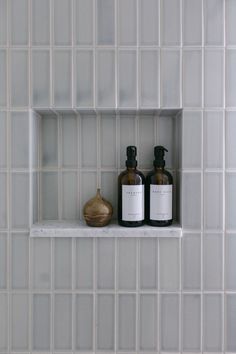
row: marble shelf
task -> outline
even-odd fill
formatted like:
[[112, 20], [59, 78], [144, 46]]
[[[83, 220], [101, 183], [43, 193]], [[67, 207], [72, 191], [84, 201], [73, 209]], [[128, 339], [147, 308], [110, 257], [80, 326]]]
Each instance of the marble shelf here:
[[114, 221], [106, 227], [89, 227], [82, 221], [78, 222], [58, 221], [44, 221], [39, 223], [33, 224], [30, 230], [30, 236], [33, 237], [101, 237], [171, 237], [180, 238], [182, 235], [182, 229], [180, 225], [174, 222], [173, 225], [166, 227], [154, 227], [146, 225], [139, 227], [135, 228], [121, 227]]

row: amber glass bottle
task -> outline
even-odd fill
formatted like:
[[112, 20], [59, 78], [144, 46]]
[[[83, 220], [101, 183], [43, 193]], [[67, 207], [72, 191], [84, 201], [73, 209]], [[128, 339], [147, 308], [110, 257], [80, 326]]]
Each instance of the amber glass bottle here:
[[172, 176], [169, 172], [165, 170], [165, 163], [164, 156], [166, 149], [162, 146], [155, 146], [154, 151], [155, 159], [153, 163], [154, 167], [153, 171], [148, 174], [146, 178], [145, 197], [145, 207], [146, 213], [145, 217], [148, 224], [154, 226], [167, 226], [172, 224], [172, 200], [173, 180]]
[[119, 225], [129, 227], [135, 227], [140, 226], [144, 224], [145, 215], [144, 210], [145, 206], [144, 204], [145, 192], [144, 188], [145, 182], [145, 177], [141, 172], [136, 169], [137, 165], [136, 154], [137, 156], [137, 150], [135, 146], [127, 146], [127, 156], [126, 165], [127, 169], [120, 174], [118, 178], [118, 221]]

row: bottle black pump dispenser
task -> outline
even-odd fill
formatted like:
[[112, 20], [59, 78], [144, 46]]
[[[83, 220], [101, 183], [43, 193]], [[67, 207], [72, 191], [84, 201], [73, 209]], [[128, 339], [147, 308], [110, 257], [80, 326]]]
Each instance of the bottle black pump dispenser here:
[[147, 175], [146, 180], [146, 188], [145, 192], [146, 198], [146, 219], [147, 223], [153, 226], [169, 226], [172, 222], [172, 199], [173, 179], [170, 173], [165, 170], [165, 162], [164, 158], [165, 152], [169, 152], [166, 148], [162, 146], [155, 146], [154, 150], [154, 154], [155, 158], [153, 162], [154, 169]]

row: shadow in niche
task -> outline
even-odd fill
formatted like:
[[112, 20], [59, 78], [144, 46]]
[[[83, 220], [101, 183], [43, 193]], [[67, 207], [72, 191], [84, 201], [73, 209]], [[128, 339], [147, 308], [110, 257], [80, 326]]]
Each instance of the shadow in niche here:
[[168, 150], [166, 157], [166, 167], [174, 176], [174, 200], [173, 209], [175, 222], [180, 223], [181, 219], [180, 211], [181, 199], [180, 189], [181, 183], [181, 132], [182, 110], [169, 109], [161, 110], [146, 110], [132, 111], [118, 110], [114, 111], [110, 110], [94, 111], [55, 110], [46, 109], [30, 111], [30, 120], [31, 124], [30, 133], [30, 156], [31, 176], [30, 180], [31, 220], [31, 225], [40, 222], [50, 220], [59, 220], [74, 221], [82, 219], [82, 208], [86, 201], [95, 195], [97, 186], [101, 187], [102, 195], [111, 202], [114, 208], [114, 220], [117, 213], [117, 176], [125, 167], [125, 152], [127, 145], [136, 145], [138, 150], [138, 168], [146, 174], [152, 168], [153, 154], [153, 146], [158, 145], [164, 145]]

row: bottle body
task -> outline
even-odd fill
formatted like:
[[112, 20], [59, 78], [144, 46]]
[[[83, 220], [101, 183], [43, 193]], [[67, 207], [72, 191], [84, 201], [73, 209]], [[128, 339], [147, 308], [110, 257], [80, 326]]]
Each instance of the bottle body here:
[[119, 225], [129, 227], [134, 227], [143, 226], [145, 219], [145, 204], [144, 200], [145, 196], [145, 178], [143, 174], [135, 168], [131, 168], [127, 167], [127, 170], [121, 173], [118, 178], [118, 221]]
[[145, 208], [146, 212], [145, 217], [147, 223], [152, 226], [167, 226], [171, 225], [173, 220], [172, 213], [172, 203], [173, 179], [171, 174], [162, 167], [154, 167], [154, 170], [149, 173], [146, 178], [145, 197]]

